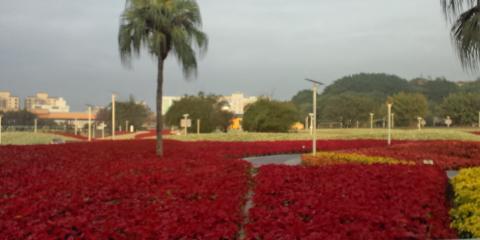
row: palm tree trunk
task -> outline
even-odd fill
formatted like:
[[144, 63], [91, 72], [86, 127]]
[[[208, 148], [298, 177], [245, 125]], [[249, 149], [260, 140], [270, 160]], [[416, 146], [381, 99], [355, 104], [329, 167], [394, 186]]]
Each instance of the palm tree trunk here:
[[163, 157], [163, 141], [162, 137], [163, 121], [162, 110], [163, 88], [163, 78], [164, 60], [162, 57], [158, 57], [158, 71], [157, 80], [156, 109], [157, 118], [156, 127], [156, 133], [157, 137], [156, 148], [156, 152], [157, 156], [162, 157]]

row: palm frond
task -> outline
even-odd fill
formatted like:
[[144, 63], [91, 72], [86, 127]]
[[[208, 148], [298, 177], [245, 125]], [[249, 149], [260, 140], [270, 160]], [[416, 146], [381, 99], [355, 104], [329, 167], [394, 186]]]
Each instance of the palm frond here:
[[123, 63], [128, 64], [130, 63], [132, 56], [138, 56], [143, 48], [147, 49], [150, 54], [160, 58], [165, 59], [172, 50], [183, 69], [184, 74], [188, 77], [195, 74], [197, 66], [196, 53], [195, 49], [198, 50], [200, 56], [207, 50], [208, 42], [208, 38], [206, 34], [201, 31], [202, 21], [198, 4], [195, 0], [127, 0], [125, 9], [122, 15], [118, 38], [120, 55]]
[[448, 20], [454, 22], [457, 18], [460, 15], [465, 11], [477, 5], [478, 1], [479, 0], [440, 0], [444, 14], [447, 19]]

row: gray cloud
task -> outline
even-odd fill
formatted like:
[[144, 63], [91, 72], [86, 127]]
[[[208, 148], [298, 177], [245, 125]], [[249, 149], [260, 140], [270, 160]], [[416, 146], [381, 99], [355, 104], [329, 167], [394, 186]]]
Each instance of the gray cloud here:
[[[475, 77], [462, 71], [449, 40], [449, 27], [444, 21], [438, 0], [408, 0], [396, 1], [374, 0], [301, 0], [297, 1], [275, 0], [251, 0], [237, 1], [200, 0], [204, 23], [204, 29], [210, 36], [209, 53], [200, 61], [198, 79], [186, 81], [173, 58], [169, 59], [166, 69], [165, 95], [180, 95], [202, 91], [226, 95], [239, 90], [250, 95], [273, 94], [275, 98], [288, 99], [299, 90], [310, 86], [301, 80], [307, 76], [329, 83], [345, 75], [360, 72], [387, 72], [410, 78], [421, 75], [444, 76], [452, 80], [467, 80]], [[124, 1], [25, 0], [13, 1], [0, 1], [0, 89], [7, 90], [24, 97], [38, 91], [46, 91], [54, 95], [65, 97], [75, 110], [82, 110], [86, 103], [104, 105], [108, 103], [112, 91], [118, 92], [125, 99], [130, 93], [154, 106], [155, 90], [155, 66], [150, 56], [144, 55], [133, 63], [133, 69], [125, 69], [120, 62], [117, 49], [117, 34], [120, 14], [124, 6]]]

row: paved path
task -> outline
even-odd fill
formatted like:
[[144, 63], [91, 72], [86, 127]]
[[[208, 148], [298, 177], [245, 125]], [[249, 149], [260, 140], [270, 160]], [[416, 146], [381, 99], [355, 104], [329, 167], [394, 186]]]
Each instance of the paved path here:
[[301, 154], [286, 154], [284, 155], [275, 155], [269, 156], [255, 157], [243, 158], [248, 162], [252, 163], [253, 167], [257, 168], [263, 165], [272, 164], [294, 165], [300, 165], [301, 161]]

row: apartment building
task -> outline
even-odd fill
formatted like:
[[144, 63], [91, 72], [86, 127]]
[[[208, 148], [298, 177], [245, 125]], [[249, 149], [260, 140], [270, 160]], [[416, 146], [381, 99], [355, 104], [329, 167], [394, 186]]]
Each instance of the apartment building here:
[[70, 108], [65, 99], [61, 98], [51, 97], [47, 93], [43, 92], [39, 92], [34, 96], [27, 97], [25, 100], [25, 106], [26, 110], [33, 112], [40, 111], [44, 111], [46, 110], [51, 113], [62, 113], [69, 112]]
[[20, 109], [20, 98], [16, 96], [12, 96], [12, 95], [10, 92], [6, 91], [0, 91], [0, 111], [4, 112], [11, 111], [19, 111]]

